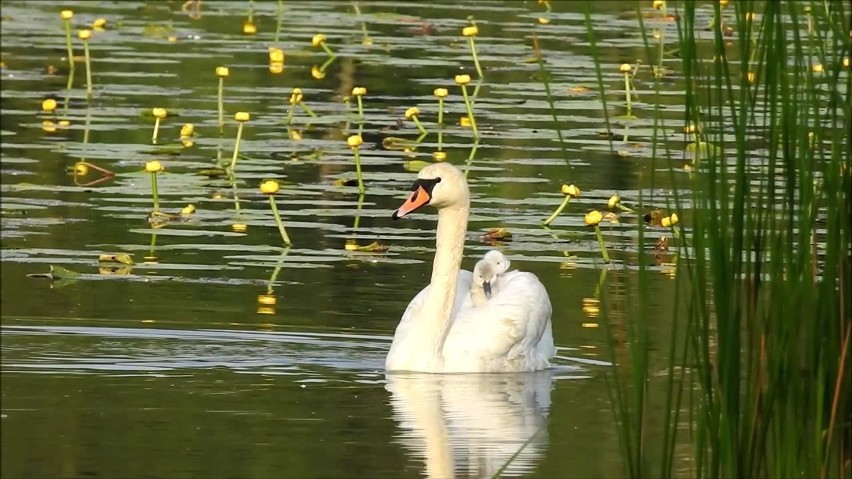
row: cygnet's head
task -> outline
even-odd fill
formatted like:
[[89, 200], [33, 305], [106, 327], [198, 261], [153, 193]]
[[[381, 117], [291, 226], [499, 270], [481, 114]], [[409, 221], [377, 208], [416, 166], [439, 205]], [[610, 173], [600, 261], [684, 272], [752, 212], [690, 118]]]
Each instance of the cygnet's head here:
[[509, 269], [510, 265], [510, 261], [501, 251], [497, 250], [490, 250], [484, 255], [483, 260], [491, 264], [497, 275], [504, 273]]
[[411, 188], [411, 193], [405, 203], [393, 213], [392, 218], [397, 219], [426, 205], [442, 208], [456, 206], [464, 206], [469, 204], [469, 189], [463, 173], [456, 167], [447, 163], [436, 163], [423, 168], [418, 174], [416, 179]]
[[492, 289], [496, 284], [499, 278], [499, 273], [494, 264], [485, 259], [477, 261], [473, 271], [473, 282], [474, 286], [484, 291], [486, 297], [490, 298], [492, 294]]

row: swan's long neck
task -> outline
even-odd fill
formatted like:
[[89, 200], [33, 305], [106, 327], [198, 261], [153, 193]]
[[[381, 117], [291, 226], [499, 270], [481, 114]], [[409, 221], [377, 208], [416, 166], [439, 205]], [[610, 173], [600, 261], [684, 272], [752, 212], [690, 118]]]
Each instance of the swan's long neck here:
[[451, 325], [451, 316], [455, 298], [469, 213], [469, 207], [466, 205], [458, 207], [446, 207], [439, 210], [437, 231], [436, 248], [431, 279], [431, 285], [418, 321], [426, 330], [421, 330], [421, 334], [428, 338], [429, 352], [435, 359], [440, 360], [443, 345]]

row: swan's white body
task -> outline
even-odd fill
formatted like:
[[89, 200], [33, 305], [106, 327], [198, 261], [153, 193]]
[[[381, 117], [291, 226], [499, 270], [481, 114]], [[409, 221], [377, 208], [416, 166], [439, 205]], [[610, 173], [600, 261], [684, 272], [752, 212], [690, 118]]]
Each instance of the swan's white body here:
[[470, 292], [470, 296], [473, 304], [476, 307], [482, 306], [489, 300], [491, 295], [499, 291], [501, 287], [501, 275], [508, 271], [510, 262], [503, 253], [497, 250], [491, 250], [480, 260], [476, 264], [473, 270], [473, 275]]
[[427, 204], [438, 207], [438, 222], [435, 256], [430, 284], [418, 293], [408, 306], [397, 328], [386, 361], [386, 369], [393, 371], [413, 371], [439, 373], [528, 371], [546, 369], [555, 353], [552, 336], [550, 300], [544, 287], [534, 274], [515, 271], [502, 275], [500, 289], [483, 305], [475, 308], [469, 296], [473, 273], [459, 269], [461, 263], [469, 209], [469, 193], [464, 175], [454, 166], [439, 162], [421, 170], [408, 201], [394, 214], [396, 218]]

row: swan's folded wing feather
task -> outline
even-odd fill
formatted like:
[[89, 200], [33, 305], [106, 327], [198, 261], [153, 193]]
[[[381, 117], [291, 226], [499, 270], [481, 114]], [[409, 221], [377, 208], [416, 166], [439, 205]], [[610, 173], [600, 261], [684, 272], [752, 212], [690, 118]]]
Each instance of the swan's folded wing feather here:
[[455, 363], [459, 369], [474, 368], [473, 363], [494, 363], [484, 369], [502, 370], [507, 368], [505, 361], [545, 361], [550, 356], [542, 356], [538, 346], [543, 336], [548, 330], [552, 308], [545, 288], [533, 274], [515, 271], [506, 273], [501, 280], [501, 289], [484, 305], [476, 308], [464, 307], [458, 313], [444, 347], [445, 366]]

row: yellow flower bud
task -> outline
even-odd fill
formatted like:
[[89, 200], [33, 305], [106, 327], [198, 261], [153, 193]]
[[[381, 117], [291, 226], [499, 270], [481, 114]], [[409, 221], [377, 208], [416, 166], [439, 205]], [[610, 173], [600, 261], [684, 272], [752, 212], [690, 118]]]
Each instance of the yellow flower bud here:
[[154, 160], [146, 163], [145, 168], [146, 171], [150, 173], [155, 173], [163, 171], [164, 169], [160, 161]]
[[470, 83], [471, 79], [470, 75], [464, 74], [460, 74], [462, 75], [456, 75], [455, 78], [455, 83], [458, 85], [466, 85], [466, 84]]
[[301, 131], [297, 130], [289, 130], [289, 133], [290, 139], [295, 140], [301, 140], [303, 137]]
[[662, 0], [654, 0], [652, 4], [653, 8], [656, 9], [660, 10], [661, 9], [665, 6], [665, 2]]
[[317, 47], [322, 45], [326, 40], [327, 39], [326, 35], [322, 34], [318, 34], [314, 35], [311, 42], [313, 47]]
[[52, 112], [56, 109], [57, 105], [57, 103], [55, 99], [45, 99], [42, 103], [42, 109], [46, 112]]
[[569, 185], [565, 185], [563, 184], [561, 188], [561, 192], [566, 195], [570, 196], [574, 198], [580, 198], [581, 190], [577, 186], [573, 184]]
[[696, 125], [692, 123], [688, 123], [684, 128], [684, 133], [691, 134], [696, 132], [697, 130]]
[[459, 122], [459, 123], [461, 127], [470, 128], [472, 124], [472, 123], [469, 116], [465, 115], [460, 117]]
[[275, 74], [279, 74], [283, 72], [284, 70], [284, 63], [282, 62], [270, 62], [268, 69], [269, 69], [270, 73]]
[[356, 148], [360, 147], [363, 143], [363, 138], [359, 135], [352, 135], [347, 138], [347, 142], [348, 146], [352, 148]]
[[405, 117], [406, 119], [410, 119], [412, 117], [419, 115], [420, 112], [418, 107], [409, 107], [405, 112]]
[[156, 118], [161, 119], [166, 118], [167, 114], [167, 110], [163, 108], [153, 108], [152, 111], [152, 115]]
[[195, 143], [188, 137], [183, 137], [185, 138], [181, 138], [181, 143], [183, 147], [188, 148], [192, 147]]
[[756, 73], [751, 71], [750, 70], [747, 74], [747, 79], [750, 84], [753, 84], [756, 80]]
[[244, 233], [247, 229], [247, 225], [244, 223], [233, 223], [232, 226], [232, 230], [235, 232]]
[[250, 120], [250, 114], [247, 112], [237, 112], [234, 117], [236, 121], [241, 122], [245, 122]]
[[260, 186], [260, 190], [263, 194], [270, 195], [277, 193], [280, 189], [279, 183], [275, 180], [266, 180], [262, 182]]
[[194, 213], [196, 209], [194, 205], [190, 204], [186, 206], [181, 210], [181, 215], [184, 216], [188, 216]]
[[478, 35], [478, 28], [475, 24], [471, 26], [463, 27], [462, 32], [463, 36], [468, 37], [474, 37]]
[[367, 91], [365, 87], [354, 87], [352, 90], [352, 96], [362, 96], [366, 95]]
[[45, 132], [50, 133], [54, 133], [56, 130], [56, 126], [54, 122], [50, 120], [44, 120], [42, 123], [42, 128]]
[[446, 160], [447, 156], [447, 153], [443, 151], [437, 151], [433, 153], [433, 156], [436, 161], [442, 161]]
[[281, 49], [274, 47], [269, 47], [269, 62], [284, 62], [284, 53]]
[[223, 78], [230, 76], [229, 75], [229, 68], [224, 66], [220, 66], [216, 67], [215, 72], [216, 76]]
[[83, 176], [87, 175], [89, 171], [89, 167], [86, 163], [79, 162], [75, 164], [74, 169], [74, 174], [77, 176]]
[[816, 73], [820, 73], [824, 71], [824, 68], [822, 64], [817, 63], [817, 64], [812, 65], [812, 71]]
[[180, 132], [180, 136], [184, 137], [188, 137], [193, 135], [194, 133], [194, 125], [190, 123], [185, 123], [181, 128]]
[[78, 31], [78, 37], [80, 40], [87, 41], [91, 38], [92, 33], [91, 30], [83, 29], [85, 30], [82, 30]]
[[274, 305], [277, 303], [277, 299], [274, 295], [266, 294], [260, 294], [262, 295], [258, 295], [257, 300], [258, 303], [264, 305]]
[[602, 215], [598, 210], [593, 210], [589, 212], [584, 216], [584, 221], [586, 225], [593, 226], [599, 224], [602, 219]]
[[445, 88], [436, 88], [433, 93], [436, 97], [440, 98], [444, 98], [448, 96], [448, 90]]
[[610, 209], [614, 209], [620, 204], [621, 200], [619, 196], [618, 195], [614, 195], [609, 198], [608, 203], [608, 208]]
[[661, 225], [664, 227], [670, 227], [678, 223], [678, 217], [676, 213], [673, 213], [671, 216], [662, 218], [661, 221]]
[[625, 63], [620, 66], [620, 72], [625, 73], [630, 72], [632, 69], [631, 65], [626, 63]]
[[289, 102], [291, 104], [298, 104], [302, 102], [303, 98], [303, 94], [301, 89], [299, 88], [294, 88], [292, 91], [291, 96]]
[[74, 13], [72, 10], [62, 10], [60, 14], [61, 18], [66, 21], [69, 20], [73, 17]]
[[548, 18], [544, 17], [538, 17], [537, 20], [539, 24], [546, 25], [550, 23], [552, 21]]
[[255, 25], [251, 22], [246, 21], [243, 25], [242, 30], [244, 34], [248, 35], [252, 35], [256, 33], [257, 29]]
[[316, 65], [313, 65], [311, 71], [311, 75], [314, 79], [319, 80], [325, 78], [326, 74], [326, 73], [323, 69]]
[[69, 127], [71, 123], [70, 120], [65, 119], [61, 119], [58, 123], [59, 126], [65, 128]]
[[95, 20], [94, 19], [92, 26], [93, 30], [97, 30], [101, 31], [105, 29], [107, 21], [103, 18], [99, 18]]

